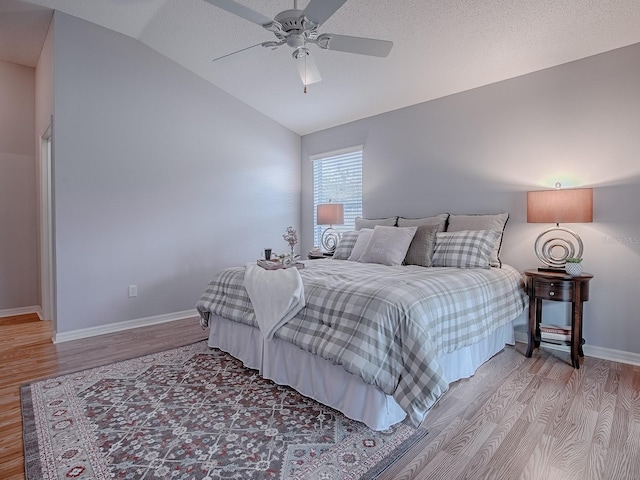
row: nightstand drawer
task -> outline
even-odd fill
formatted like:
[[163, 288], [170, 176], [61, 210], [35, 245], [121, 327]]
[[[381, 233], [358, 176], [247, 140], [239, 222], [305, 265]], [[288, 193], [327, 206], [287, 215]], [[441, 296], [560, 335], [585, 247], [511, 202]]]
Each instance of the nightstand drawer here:
[[573, 282], [539, 279], [534, 279], [534, 291], [536, 298], [548, 300], [565, 301], [571, 301], [573, 297], [574, 287]]

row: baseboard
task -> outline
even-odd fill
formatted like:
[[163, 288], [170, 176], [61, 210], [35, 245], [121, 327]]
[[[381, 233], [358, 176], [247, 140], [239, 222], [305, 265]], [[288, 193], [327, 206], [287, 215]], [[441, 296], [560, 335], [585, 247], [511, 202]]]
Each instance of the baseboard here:
[[76, 330], [55, 334], [53, 339], [54, 343], [60, 343], [85, 338], [112, 333], [142, 327], [154, 325], [198, 316], [197, 310], [193, 309], [173, 313], [137, 319], [105, 325]]
[[[640, 354], [611, 349], [584, 344], [583, 349], [585, 356], [622, 363], [640, 366]], [[570, 346], [558, 345], [546, 343], [542, 345], [548, 349], [566, 352], [570, 352]], [[516, 341], [526, 344], [528, 343], [527, 332], [515, 331], [515, 337]]]
[[41, 310], [40, 306], [30, 306], [26, 307], [21, 307], [17, 308], [0, 310], [0, 318], [12, 316], [31, 314], [37, 314], [41, 320], [42, 319]]

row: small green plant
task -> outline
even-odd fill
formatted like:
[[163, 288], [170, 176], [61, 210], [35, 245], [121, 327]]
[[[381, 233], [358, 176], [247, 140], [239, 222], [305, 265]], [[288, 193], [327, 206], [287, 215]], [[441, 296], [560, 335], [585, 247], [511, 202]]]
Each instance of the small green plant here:
[[569, 257], [565, 259], [566, 263], [580, 263], [582, 262], [582, 258], [578, 257]]

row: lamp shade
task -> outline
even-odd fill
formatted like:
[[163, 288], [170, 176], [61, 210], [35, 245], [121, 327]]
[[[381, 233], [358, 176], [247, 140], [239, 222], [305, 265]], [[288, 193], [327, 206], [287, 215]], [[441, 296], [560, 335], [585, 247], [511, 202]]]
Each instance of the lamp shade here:
[[317, 225], [339, 225], [344, 223], [344, 211], [343, 204], [337, 204], [330, 203], [326, 204], [317, 204]]
[[588, 223], [593, 221], [593, 189], [589, 188], [583, 188], [581, 189], [562, 189], [539, 191], [531, 191], [527, 192], [527, 223]]

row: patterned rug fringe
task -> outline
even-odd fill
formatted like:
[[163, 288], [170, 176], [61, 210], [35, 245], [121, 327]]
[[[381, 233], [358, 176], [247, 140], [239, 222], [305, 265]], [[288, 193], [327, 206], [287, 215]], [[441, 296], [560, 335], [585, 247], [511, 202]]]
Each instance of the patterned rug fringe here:
[[416, 444], [425, 437], [427, 436], [428, 431], [424, 429], [418, 429], [414, 434], [403, 442], [390, 454], [379, 462], [367, 472], [361, 476], [359, 480], [376, 480], [390, 468], [394, 464], [399, 460]]

